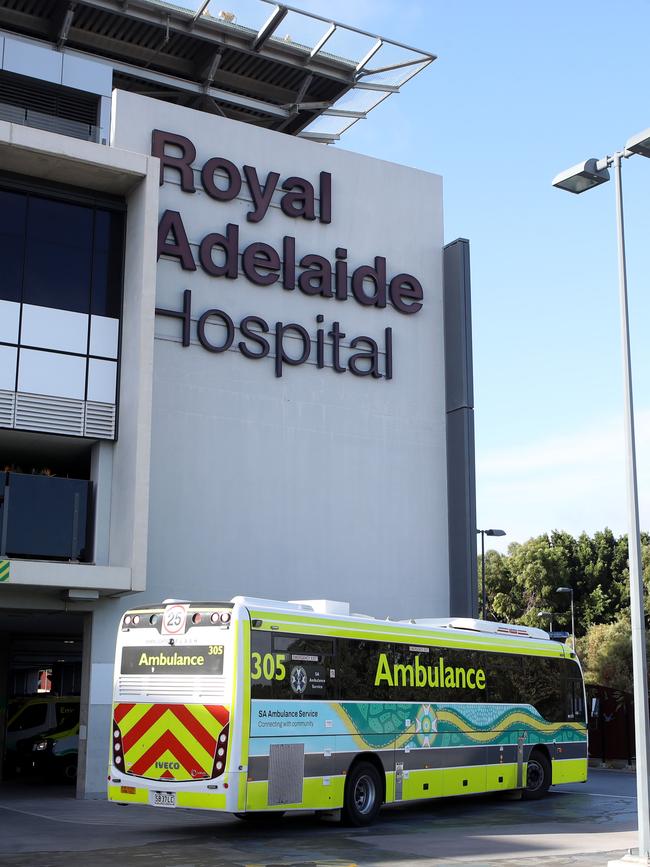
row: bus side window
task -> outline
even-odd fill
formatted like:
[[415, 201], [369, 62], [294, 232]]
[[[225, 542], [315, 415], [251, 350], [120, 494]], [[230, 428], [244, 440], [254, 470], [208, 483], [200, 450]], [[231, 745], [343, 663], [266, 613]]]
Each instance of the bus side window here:
[[391, 646], [386, 642], [338, 638], [338, 673], [340, 699], [350, 701], [386, 701], [395, 700], [385, 674], [386, 666], [392, 667], [392, 659]]
[[525, 675], [523, 665], [523, 657], [519, 655], [486, 652], [481, 655], [484, 669], [486, 673], [487, 701], [491, 703], [504, 704], [530, 703], [526, 697], [525, 684]]
[[548, 722], [555, 723], [573, 719], [572, 712], [567, 706], [566, 693], [566, 682], [564, 666], [564, 660], [560, 658], [555, 658], [524, 656], [525, 676], [524, 694], [528, 696], [528, 703], [532, 704], [541, 716]]
[[271, 651], [271, 633], [252, 629], [251, 636], [251, 657], [250, 662], [251, 684], [251, 698], [266, 699], [273, 698], [273, 678], [267, 676], [269, 672], [269, 664], [264, 662], [269, 658]]
[[337, 664], [334, 639], [305, 635], [280, 634], [276, 633], [272, 635], [272, 649], [271, 658], [267, 660], [267, 674], [273, 674], [273, 698], [295, 700], [336, 699], [338, 695]]

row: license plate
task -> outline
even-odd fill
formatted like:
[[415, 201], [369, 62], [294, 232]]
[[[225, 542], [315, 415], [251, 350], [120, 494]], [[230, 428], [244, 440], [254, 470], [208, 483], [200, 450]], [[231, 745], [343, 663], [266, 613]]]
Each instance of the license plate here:
[[153, 806], [172, 808], [176, 807], [176, 793], [170, 792], [163, 792], [155, 791], [151, 793], [151, 802]]

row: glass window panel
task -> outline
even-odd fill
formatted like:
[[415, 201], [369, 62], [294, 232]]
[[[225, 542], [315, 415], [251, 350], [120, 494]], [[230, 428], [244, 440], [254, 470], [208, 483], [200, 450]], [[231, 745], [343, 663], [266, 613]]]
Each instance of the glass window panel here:
[[32, 196], [29, 201], [27, 220], [27, 249], [23, 299], [25, 303], [85, 313], [89, 313], [92, 255], [93, 209], [68, 203], [44, 199]]
[[0, 191], [0, 261], [2, 265], [0, 272], [0, 299], [17, 302], [21, 300], [25, 246], [25, 231], [27, 204], [27, 197], [23, 194], [5, 191]]
[[566, 720], [570, 707], [566, 697], [567, 684], [563, 676], [565, 671], [563, 659], [524, 657], [522, 691], [526, 698], [548, 722], [562, 722]]
[[15, 347], [0, 345], [0, 389], [10, 391], [15, 391], [16, 381], [17, 348]]
[[486, 674], [480, 654], [475, 650], [395, 644], [393, 648], [393, 667], [389, 669], [393, 682], [391, 697], [395, 700], [417, 702], [485, 702], [485, 680]]
[[20, 304], [12, 301], [0, 300], [0, 342], [18, 344], [20, 316]]
[[89, 362], [87, 400], [92, 401], [111, 404], [115, 404], [116, 382], [117, 366], [116, 362], [100, 360], [91, 358]]
[[93, 251], [92, 290], [92, 314], [119, 319], [121, 311], [123, 256], [123, 228], [124, 214], [98, 209], [95, 215], [95, 225]]
[[23, 311], [21, 333], [21, 345], [51, 349], [67, 352], [77, 353], [86, 355], [88, 343], [88, 316], [84, 314], [70, 311], [24, 304]]
[[18, 390], [23, 392], [70, 398], [83, 400], [85, 395], [86, 365], [86, 358], [75, 356], [34, 350], [20, 349], [19, 364]]
[[390, 645], [384, 642], [367, 640], [338, 639], [338, 671], [340, 684], [341, 698], [352, 701], [387, 701], [393, 699], [392, 690], [385, 681], [377, 682], [377, 673], [382, 655], [392, 664], [392, 654]]
[[32, 704], [28, 705], [11, 720], [7, 729], [9, 732], [24, 731], [34, 729], [39, 726], [44, 726], [46, 722], [47, 710], [47, 706], [43, 701], [42, 703]]
[[106, 317], [92, 315], [91, 321], [90, 354], [96, 356], [101, 356], [109, 358], [117, 358], [118, 350], [119, 328], [119, 320]]
[[530, 697], [526, 695], [523, 662], [523, 657], [515, 654], [485, 653], [483, 657], [486, 676], [487, 700], [492, 703], [517, 704], [530, 704]]
[[265, 699], [273, 697], [273, 672], [268, 668], [265, 673], [262, 663], [263, 659], [271, 655], [271, 633], [254, 630], [251, 636], [251, 698], [256, 699]]
[[334, 640], [302, 635], [277, 635], [272, 635], [272, 654], [275, 662], [273, 681], [273, 699], [335, 699], [337, 695], [336, 664], [334, 649]]

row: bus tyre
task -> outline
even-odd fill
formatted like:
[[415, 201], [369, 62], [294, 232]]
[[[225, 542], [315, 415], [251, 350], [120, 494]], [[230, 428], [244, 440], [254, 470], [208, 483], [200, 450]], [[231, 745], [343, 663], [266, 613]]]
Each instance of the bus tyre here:
[[526, 785], [523, 791], [523, 798], [526, 800], [536, 800], [542, 798], [548, 791], [551, 784], [552, 774], [552, 770], [550, 761], [544, 752], [535, 749], [531, 754], [527, 764]]
[[382, 803], [382, 783], [379, 773], [373, 764], [366, 762], [359, 762], [348, 773], [345, 786], [344, 803], [341, 817], [344, 824], [355, 826], [362, 826], [371, 824], [376, 818]]

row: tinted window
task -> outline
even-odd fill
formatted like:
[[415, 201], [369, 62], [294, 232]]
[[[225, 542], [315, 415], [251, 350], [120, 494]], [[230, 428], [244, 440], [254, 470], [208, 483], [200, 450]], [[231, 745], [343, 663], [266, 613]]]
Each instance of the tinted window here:
[[105, 208], [60, 201], [22, 192], [0, 190], [0, 260], [3, 266], [0, 281], [0, 299], [54, 308], [120, 319], [122, 298], [122, 281], [125, 214]]
[[452, 703], [463, 702], [481, 702], [485, 700], [486, 675], [480, 664], [479, 655], [474, 651], [460, 649], [406, 645], [394, 645], [393, 650], [393, 662], [391, 699], [401, 701], [426, 702], [432, 701]]
[[79, 721], [80, 706], [79, 702], [57, 702], [56, 707], [56, 726], [57, 730], [63, 731], [74, 727]]
[[531, 704], [544, 719], [550, 722], [574, 721], [585, 718], [582, 695], [582, 681], [578, 667], [574, 662], [560, 658], [486, 653], [484, 657], [488, 687], [487, 700], [494, 703]]
[[[334, 640], [308, 636], [282, 635], [273, 635], [272, 640], [273, 653], [277, 661], [274, 687], [274, 698], [291, 699], [337, 699], [336, 661], [334, 650]], [[285, 672], [284, 677], [280, 677], [281, 671], [278, 670], [280, 661], [284, 663]]]
[[2, 272], [0, 278], [0, 300], [17, 302], [21, 301], [23, 274], [23, 268], [25, 255], [24, 242], [27, 200], [24, 195], [10, 192], [0, 191], [0, 261], [2, 265]]
[[27, 217], [27, 242], [23, 301], [30, 304], [88, 313], [90, 304], [93, 226], [93, 208], [31, 196], [29, 201]]
[[25, 707], [12, 722], [8, 727], [8, 732], [20, 731], [24, 731], [44, 725], [47, 717], [47, 703], [37, 703]]
[[324, 699], [335, 699], [337, 695], [335, 644], [334, 639], [323, 639], [316, 637], [266, 633], [253, 631], [251, 645], [251, 674], [253, 698], [293, 699], [301, 700]]
[[122, 278], [123, 225], [124, 219], [122, 214], [99, 209], [95, 213], [93, 254], [91, 312], [96, 315], [119, 318], [121, 312]]
[[486, 685], [487, 701], [491, 703], [505, 703], [510, 704], [529, 703], [525, 698], [523, 660], [523, 656], [495, 653], [483, 653], [482, 657], [486, 672]]
[[263, 664], [264, 659], [271, 657], [271, 633], [254, 630], [251, 635], [251, 698], [264, 699], [273, 698], [273, 686], [274, 678], [266, 675], [274, 675], [267, 664], [266, 673]]
[[566, 701], [565, 697], [566, 683], [564, 676], [564, 660], [532, 657], [524, 657], [524, 679], [522, 689], [525, 702], [532, 704], [543, 717], [550, 722], [559, 722], [566, 720]]
[[355, 701], [388, 701], [391, 696], [391, 688], [384, 677], [377, 682], [377, 669], [382, 659], [392, 659], [392, 650], [390, 644], [378, 641], [345, 639], [338, 639], [339, 685], [341, 699]]

